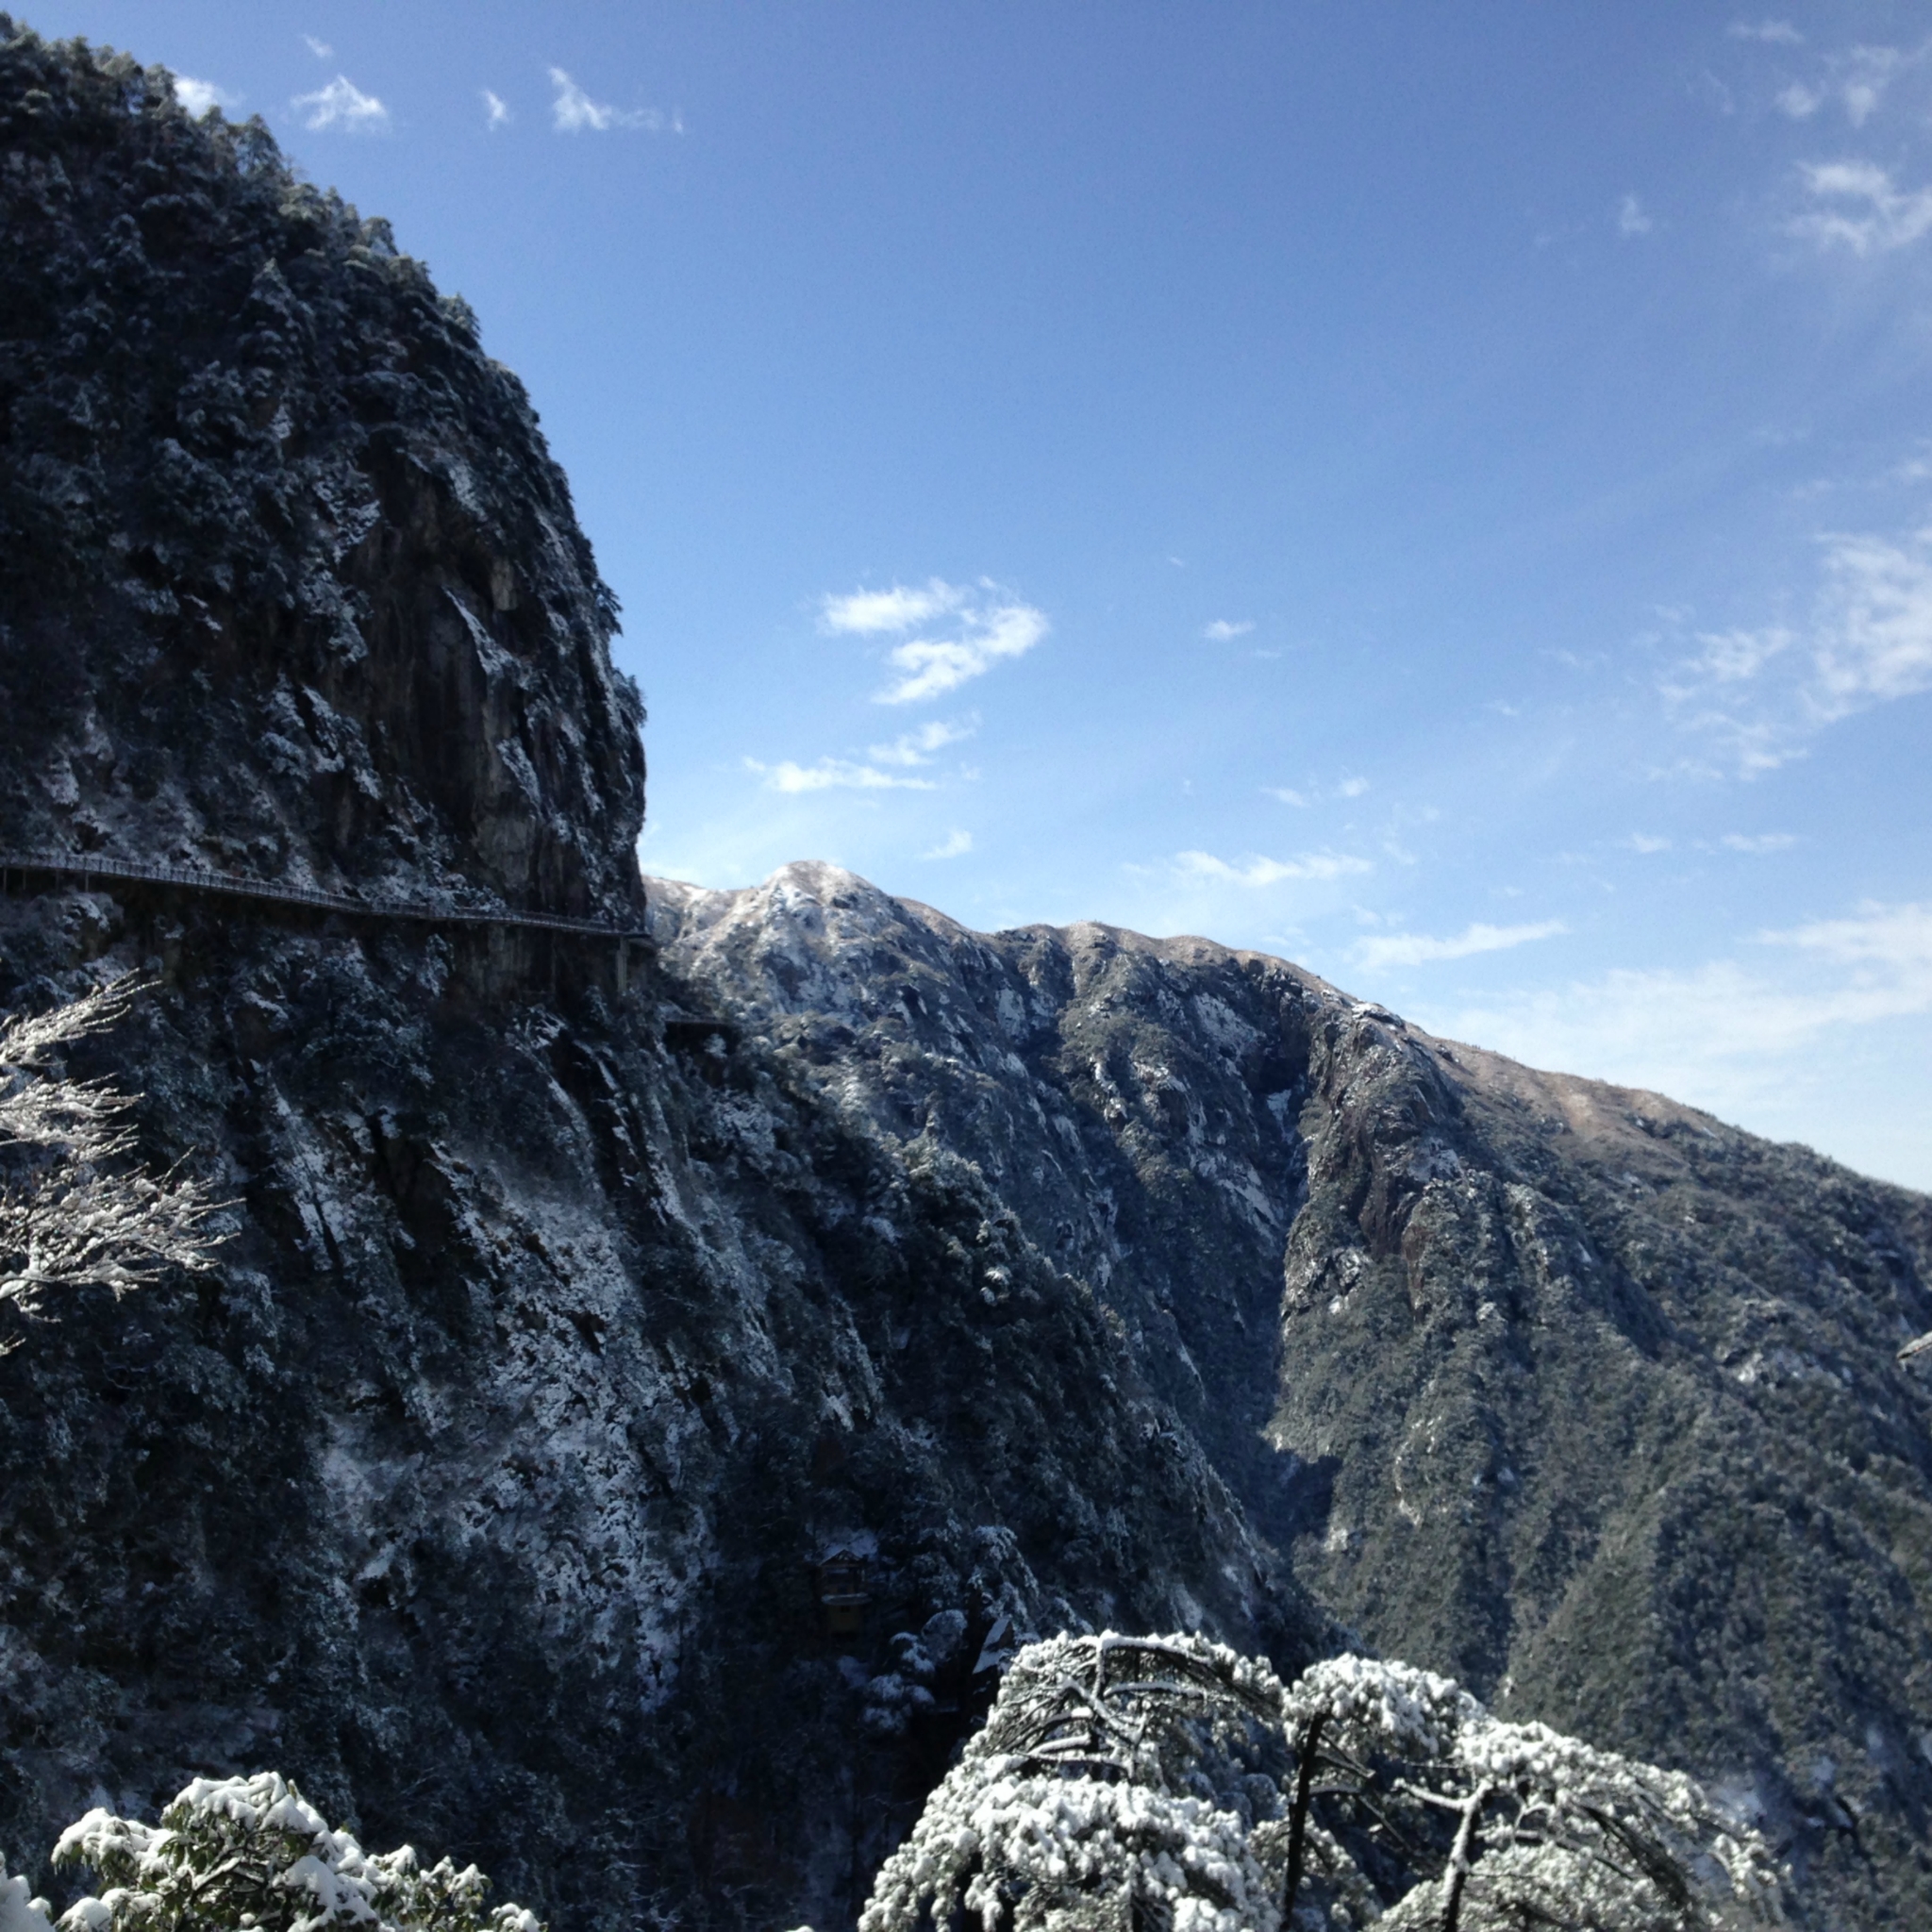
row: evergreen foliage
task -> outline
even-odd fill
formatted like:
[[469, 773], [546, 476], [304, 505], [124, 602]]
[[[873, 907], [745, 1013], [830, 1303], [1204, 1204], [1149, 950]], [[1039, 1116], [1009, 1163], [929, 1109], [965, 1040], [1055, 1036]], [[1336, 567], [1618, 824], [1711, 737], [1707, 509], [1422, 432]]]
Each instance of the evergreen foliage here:
[[267, 1772], [248, 1777], [194, 1780], [166, 1807], [157, 1827], [95, 1807], [63, 1833], [53, 1856], [56, 1866], [89, 1868], [107, 1882], [101, 1893], [83, 1897], [50, 1925], [45, 1901], [25, 1899], [24, 1879], [0, 1882], [0, 1927], [8, 1932], [319, 1932], [329, 1926], [358, 1926], [369, 1932], [545, 1932], [539, 1919], [518, 1905], [483, 1907], [490, 1881], [473, 1865], [458, 1871], [447, 1858], [425, 1870], [411, 1847], [371, 1856], [345, 1831], [337, 1831], [278, 1774]]
[[1782, 1923], [1778, 1878], [1762, 1840], [1721, 1813], [1689, 1778], [1590, 1747], [1541, 1725], [1503, 1723], [1445, 1677], [1353, 1656], [1321, 1662], [1285, 1688], [1265, 1665], [1197, 1638], [1128, 1639], [1110, 1634], [1055, 1638], [1018, 1656], [987, 1724], [931, 1798], [912, 1835], [884, 1865], [860, 1924], [861, 1932], [913, 1932], [975, 1919], [986, 1932], [1355, 1932], [1362, 1926], [1488, 1932], [1543, 1927], [1592, 1932], [1691, 1932]]

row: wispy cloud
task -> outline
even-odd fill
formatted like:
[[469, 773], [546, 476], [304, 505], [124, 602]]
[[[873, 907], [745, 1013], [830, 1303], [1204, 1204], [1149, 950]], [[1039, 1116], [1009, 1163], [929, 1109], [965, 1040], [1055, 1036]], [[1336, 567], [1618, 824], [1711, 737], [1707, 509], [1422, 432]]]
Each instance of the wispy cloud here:
[[1801, 180], [1814, 206], [1790, 222], [1789, 232], [1824, 249], [1842, 247], [1860, 258], [1887, 253], [1914, 243], [1932, 231], [1932, 188], [1904, 189], [1897, 186], [1889, 171], [1864, 159], [1801, 164]]
[[305, 34], [301, 37], [309, 51], [317, 59], [328, 59], [333, 58], [334, 50], [332, 46], [312, 35]]
[[1354, 953], [1357, 963], [1366, 970], [1433, 963], [1505, 950], [1566, 933], [1568, 927], [1560, 919], [1543, 922], [1505, 926], [1474, 922], [1458, 935], [1445, 938], [1403, 934], [1368, 937], [1357, 942]]
[[1837, 535], [1826, 540], [1826, 584], [1815, 653], [1816, 678], [1809, 695], [1814, 709], [1827, 722], [1880, 703], [1932, 690], [1932, 525], [1897, 542], [1870, 535]]
[[942, 626], [951, 635], [912, 637], [893, 646], [886, 658], [897, 676], [874, 700], [886, 704], [916, 703], [940, 696], [986, 673], [998, 662], [1024, 655], [1048, 635], [1050, 626], [1043, 613], [983, 578], [975, 587], [955, 586], [934, 577], [922, 587], [905, 587], [825, 596], [821, 605], [820, 627], [829, 633], [883, 636]]
[[941, 844], [924, 853], [921, 857], [929, 860], [948, 859], [965, 855], [974, 849], [973, 834], [963, 829], [954, 829]]
[[1925, 58], [1932, 42], [1911, 51], [1886, 45], [1858, 44], [1816, 63], [1810, 79], [1790, 81], [1774, 98], [1778, 108], [1794, 121], [1808, 121], [1828, 106], [1837, 106], [1852, 127], [1861, 127], [1881, 108], [1887, 92], [1899, 76]]
[[1855, 916], [1757, 935], [1757, 944], [1798, 955], [1808, 976], [1799, 979], [1723, 958], [1687, 971], [1618, 969], [1592, 980], [1513, 995], [1499, 1007], [1464, 1009], [1431, 1028], [1480, 1041], [1534, 1065], [1633, 1082], [1679, 1094], [1711, 1090], [1710, 1073], [1717, 1063], [1764, 1058], [1811, 1044], [1827, 1028], [1871, 1024], [1932, 1012], [1932, 904], [1866, 905]]
[[1768, 664], [1790, 650], [1796, 641], [1793, 631], [1781, 626], [1770, 626], [1755, 630], [1742, 628], [1723, 632], [1697, 633], [1698, 654], [1676, 666], [1666, 688], [1674, 696], [1681, 690], [1684, 695], [1712, 686], [1741, 684], [1756, 678]]
[[1217, 641], [1226, 641], [1251, 633], [1257, 627], [1252, 620], [1232, 621], [1224, 619], [1217, 619], [1207, 625], [1201, 634], [1205, 639]]
[[1698, 650], [1668, 666], [1657, 686], [1666, 707], [1680, 725], [1721, 748], [1726, 760], [1739, 774], [1749, 776], [1774, 770], [1802, 754], [1803, 712], [1783, 691], [1767, 693], [1757, 682], [1768, 667], [1792, 653], [1799, 638], [1790, 627], [1774, 626], [1697, 634]]
[[1733, 22], [1727, 30], [1730, 37], [1738, 40], [1795, 46], [1803, 43], [1804, 37], [1794, 25], [1782, 20], [1768, 19], [1758, 23]]
[[1674, 842], [1669, 837], [1633, 833], [1623, 842], [1630, 849], [1641, 855], [1649, 856], [1671, 850]]
[[1336, 798], [1350, 800], [1365, 795], [1372, 788], [1369, 779], [1351, 774], [1330, 788], [1310, 784], [1304, 788], [1262, 787], [1263, 794], [1293, 808], [1307, 808], [1325, 800]]
[[771, 766], [748, 758], [744, 761], [746, 768], [762, 775], [766, 788], [784, 793], [803, 793], [832, 790], [900, 790], [931, 791], [938, 789], [932, 780], [881, 771], [876, 766], [825, 757], [810, 767], [787, 760]]
[[1265, 887], [1291, 880], [1329, 880], [1344, 875], [1367, 873], [1374, 869], [1369, 861], [1354, 856], [1326, 853], [1305, 854], [1286, 861], [1252, 855], [1233, 863], [1203, 851], [1191, 850], [1178, 854], [1173, 868], [1185, 878], [1254, 888]]
[[484, 89], [479, 92], [486, 109], [486, 126], [492, 131], [509, 124], [513, 118], [510, 108], [505, 100], [491, 90]]
[[1763, 855], [1789, 849], [1797, 843], [1795, 836], [1788, 833], [1773, 833], [1751, 835], [1732, 833], [1724, 835], [1718, 842], [1724, 849], [1754, 855]]
[[304, 125], [311, 131], [339, 130], [350, 133], [369, 134], [387, 131], [391, 124], [391, 113], [379, 98], [362, 92], [344, 76], [341, 75], [320, 91], [293, 97], [291, 108], [304, 113]]
[[868, 758], [881, 765], [912, 766], [926, 764], [939, 750], [971, 738], [977, 729], [978, 720], [974, 717], [953, 722], [930, 721], [914, 731], [904, 734], [888, 744], [874, 745], [868, 748]]
[[1638, 196], [1632, 192], [1623, 196], [1618, 208], [1616, 223], [1619, 233], [1627, 238], [1633, 238], [1650, 233], [1654, 226], [1654, 220], [1642, 208]]
[[888, 634], [910, 629], [958, 608], [970, 593], [934, 577], [924, 588], [897, 586], [882, 591], [858, 591], [843, 596], [828, 595], [822, 600], [821, 626], [827, 631], [866, 635]]
[[234, 94], [213, 83], [185, 75], [174, 75], [171, 78], [173, 91], [178, 103], [191, 115], [198, 119], [213, 108], [232, 108], [240, 104], [242, 96]]
[[[1817, 922], [1784, 931], [1768, 931], [1758, 936], [1762, 943], [1794, 947], [1830, 960], [1860, 967], [1877, 967], [1902, 977], [1899, 986], [1878, 993], [1884, 1010], [1874, 1012], [1873, 1017], [1932, 1008], [1932, 904], [1886, 904], [1869, 901], [1859, 906], [1855, 917]], [[1871, 982], [1861, 982], [1869, 993]]]
[[562, 133], [603, 132], [618, 129], [640, 129], [650, 132], [683, 133], [682, 116], [674, 111], [668, 115], [656, 108], [625, 109], [594, 101], [565, 70], [554, 66], [548, 73], [556, 92], [553, 104], [554, 128]]

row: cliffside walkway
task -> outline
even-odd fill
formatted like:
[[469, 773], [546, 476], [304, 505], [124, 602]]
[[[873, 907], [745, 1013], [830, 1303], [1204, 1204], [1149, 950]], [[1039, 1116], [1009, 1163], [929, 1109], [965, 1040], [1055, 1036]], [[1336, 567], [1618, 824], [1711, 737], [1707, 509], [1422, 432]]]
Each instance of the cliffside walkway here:
[[599, 922], [510, 909], [453, 908], [408, 900], [355, 897], [305, 887], [199, 870], [96, 856], [0, 851], [0, 885], [9, 886], [13, 872], [78, 879], [85, 891], [95, 881], [134, 883], [302, 907], [358, 917], [447, 925], [503, 926], [557, 932], [603, 941], [652, 942], [649, 933]]

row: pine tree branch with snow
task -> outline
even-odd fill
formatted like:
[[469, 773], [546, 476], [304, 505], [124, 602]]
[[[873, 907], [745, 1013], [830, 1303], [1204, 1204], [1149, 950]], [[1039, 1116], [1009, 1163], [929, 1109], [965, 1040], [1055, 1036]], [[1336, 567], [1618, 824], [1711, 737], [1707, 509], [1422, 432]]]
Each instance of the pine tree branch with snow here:
[[372, 1856], [347, 1832], [336, 1831], [279, 1774], [262, 1773], [250, 1777], [193, 1780], [163, 1811], [158, 1826], [92, 1809], [62, 1834], [53, 1856], [56, 1867], [91, 1869], [106, 1883], [99, 1894], [83, 1897], [51, 1924], [45, 1900], [27, 1900], [24, 1879], [0, 1880], [0, 1932], [316, 1932], [353, 1925], [364, 1932], [546, 1932], [535, 1915], [513, 1903], [485, 1910], [489, 1880], [473, 1865], [458, 1871], [447, 1858], [425, 1870], [411, 1847]]
[[1719, 1810], [1690, 1778], [1596, 1749], [1539, 1725], [1503, 1723], [1450, 1680], [1400, 1664], [1346, 1657], [1322, 1662], [1285, 1688], [1267, 1666], [1191, 1636], [1129, 1640], [1110, 1634], [1050, 1639], [1016, 1657], [986, 1725], [933, 1794], [908, 1840], [884, 1863], [860, 1923], [861, 1932], [920, 1932], [962, 1915], [988, 1932], [1328, 1932], [1377, 1924], [1389, 1932], [1509, 1932], [1530, 1925], [1594, 1932], [1701, 1932], [1783, 1923], [1779, 1876], [1761, 1840]]
[[175, 1170], [158, 1176], [141, 1168], [127, 1117], [138, 1097], [122, 1093], [108, 1080], [75, 1081], [58, 1068], [58, 1050], [108, 1030], [125, 1016], [145, 984], [130, 975], [36, 1017], [13, 1015], [0, 1022], [0, 1300], [31, 1313], [48, 1292], [103, 1284], [119, 1294], [152, 1282], [173, 1269], [204, 1270], [211, 1265], [209, 1249], [223, 1238], [207, 1224], [219, 1205], [204, 1184]]

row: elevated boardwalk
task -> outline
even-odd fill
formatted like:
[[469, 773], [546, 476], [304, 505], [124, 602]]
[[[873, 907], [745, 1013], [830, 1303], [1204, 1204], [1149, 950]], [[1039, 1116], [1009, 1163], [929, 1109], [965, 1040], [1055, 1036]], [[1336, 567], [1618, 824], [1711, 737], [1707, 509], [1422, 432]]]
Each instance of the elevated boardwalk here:
[[423, 902], [337, 894], [311, 888], [183, 867], [152, 864], [104, 856], [0, 850], [0, 886], [11, 891], [13, 874], [78, 880], [84, 891], [95, 884], [129, 883], [310, 908], [365, 919], [408, 922], [433, 925], [531, 929], [607, 941], [654, 943], [646, 931], [599, 922], [505, 908], [460, 908]]

